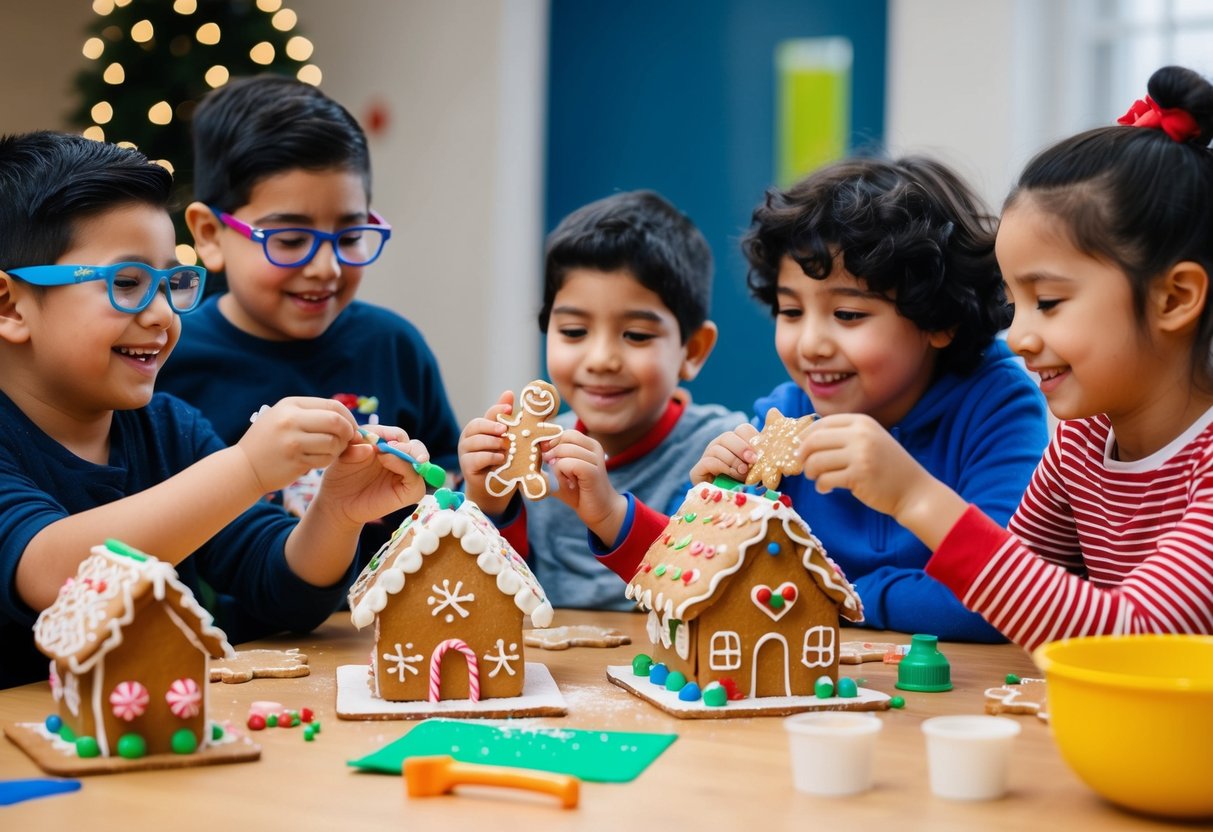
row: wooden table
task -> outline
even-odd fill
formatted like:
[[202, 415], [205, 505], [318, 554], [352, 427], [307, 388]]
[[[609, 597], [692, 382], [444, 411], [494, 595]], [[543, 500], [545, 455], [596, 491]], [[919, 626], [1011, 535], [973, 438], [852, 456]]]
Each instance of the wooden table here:
[[[568, 702], [567, 717], [534, 720], [534, 725], [678, 733], [679, 739], [636, 780], [627, 784], [583, 783], [580, 808], [563, 811], [552, 798], [508, 790], [463, 788], [454, 796], [409, 800], [400, 777], [358, 772], [345, 765], [409, 731], [415, 721], [344, 721], [334, 718], [336, 665], [364, 662], [371, 635], [354, 631], [346, 614], [335, 615], [317, 632], [298, 640], [269, 639], [252, 647], [297, 646], [310, 657], [311, 676], [286, 680], [259, 679], [241, 685], [211, 684], [211, 718], [242, 724], [253, 700], [276, 700], [289, 708], [312, 707], [323, 725], [314, 743], [304, 742], [301, 729], [270, 729], [254, 735], [264, 749], [260, 762], [82, 778], [81, 791], [0, 808], [0, 827], [6, 830], [133, 829], [198, 830], [423, 830], [516, 829], [670, 830], [858, 832], [862, 830], [988, 830], [1173, 828], [1117, 810], [1085, 787], [1064, 765], [1043, 722], [1025, 715], [1010, 774], [1010, 794], [1000, 801], [966, 804], [937, 799], [928, 790], [922, 720], [932, 715], [982, 712], [983, 690], [1001, 683], [1006, 674], [1037, 675], [1028, 655], [1015, 646], [941, 644], [952, 665], [953, 692], [904, 694], [906, 709], [883, 712], [884, 728], [877, 743], [874, 790], [854, 798], [820, 798], [798, 793], [792, 788], [787, 738], [780, 717], [680, 721], [605, 681], [605, 664], [625, 664], [647, 646], [640, 615], [560, 611], [554, 624], [598, 623], [623, 629], [634, 644], [614, 649], [527, 650], [528, 660], [546, 662]], [[35, 684], [0, 692], [0, 722], [39, 720], [52, 710], [48, 685]], [[0, 740], [0, 779], [43, 776], [39, 769], [13, 744]], [[848, 675], [865, 678], [867, 686], [894, 695], [895, 667], [880, 662], [843, 668]], [[844, 630], [843, 638], [908, 642], [906, 635]]]

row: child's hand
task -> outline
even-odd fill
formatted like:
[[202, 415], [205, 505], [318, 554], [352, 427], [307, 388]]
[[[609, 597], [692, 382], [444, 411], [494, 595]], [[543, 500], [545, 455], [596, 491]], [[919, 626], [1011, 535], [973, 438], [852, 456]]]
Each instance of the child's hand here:
[[699, 461], [691, 470], [691, 483], [712, 482], [718, 475], [724, 475], [740, 482], [744, 482], [750, 465], [757, 461], [757, 454], [749, 440], [758, 434], [758, 430], [746, 422], [734, 430], [722, 434], [712, 441]]
[[[309, 514], [321, 507], [333, 512], [350, 523], [360, 525], [380, 518], [402, 507], [416, 503], [425, 495], [426, 485], [411, 463], [392, 454], [380, 452], [371, 439], [356, 433], [356, 438], [325, 471], [316, 497], [308, 510]], [[383, 425], [369, 425], [364, 428], [421, 462], [429, 461], [429, 451], [421, 441], [409, 438], [404, 429]]]
[[309, 397], [289, 397], [262, 411], [236, 446], [245, 456], [263, 492], [273, 492], [285, 487], [312, 469], [326, 467], [343, 454], [353, 439], [358, 436], [356, 422], [347, 408], [334, 400]]
[[610, 482], [607, 474], [605, 454], [600, 443], [577, 430], [568, 429], [550, 443], [543, 456], [544, 462], [550, 465], [557, 479], [556, 496], [576, 512], [584, 525], [608, 546], [613, 546], [627, 513], [627, 499], [616, 491]]
[[484, 486], [488, 473], [506, 463], [507, 448], [504, 436], [508, 427], [495, 419], [498, 414], [511, 414], [514, 401], [514, 391], [506, 391], [500, 395], [498, 403], [488, 409], [484, 417], [471, 420], [465, 427], [459, 439], [458, 448], [460, 467], [464, 478], [466, 495], [488, 515], [501, 515], [508, 506], [512, 495], [497, 497], [490, 495]]
[[837, 414], [818, 419], [804, 431], [800, 448], [804, 459], [804, 476], [813, 480], [818, 493], [827, 493], [835, 488], [844, 488], [871, 508], [899, 519], [898, 514], [911, 504], [916, 494], [924, 493], [936, 480], [871, 416], [860, 414]]

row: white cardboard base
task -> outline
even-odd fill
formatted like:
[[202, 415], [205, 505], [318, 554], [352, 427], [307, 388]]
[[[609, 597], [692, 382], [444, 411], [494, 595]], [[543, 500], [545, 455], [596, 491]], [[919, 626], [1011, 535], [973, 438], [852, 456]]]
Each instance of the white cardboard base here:
[[843, 698], [839, 697], [819, 698], [815, 696], [784, 696], [751, 698], [729, 701], [723, 708], [705, 705], [702, 698], [695, 701], [682, 701], [677, 693], [650, 682], [649, 678], [634, 675], [631, 665], [607, 666], [607, 676], [610, 681], [675, 717], [688, 719], [750, 717], [755, 716], [777, 716], [813, 710], [885, 710], [889, 708], [889, 695], [859, 686], [856, 697]]
[[337, 667], [337, 716], [342, 719], [357, 720], [420, 719], [431, 717], [464, 718], [471, 717], [497, 718], [531, 716], [562, 716], [567, 714], [567, 704], [545, 664], [526, 662], [525, 667], [525, 681], [522, 695], [517, 697], [483, 699], [474, 703], [467, 699], [456, 700], [393, 702], [373, 697], [367, 685], [367, 665], [345, 665]]

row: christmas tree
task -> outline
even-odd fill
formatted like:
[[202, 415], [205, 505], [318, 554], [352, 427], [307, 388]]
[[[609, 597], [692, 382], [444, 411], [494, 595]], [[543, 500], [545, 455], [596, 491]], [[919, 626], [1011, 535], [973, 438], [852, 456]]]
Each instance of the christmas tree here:
[[310, 62], [314, 45], [296, 31], [297, 15], [276, 0], [94, 0], [92, 7], [96, 17], [82, 51], [93, 63], [75, 79], [80, 103], [70, 118], [88, 138], [132, 145], [174, 173], [179, 203], [191, 195], [192, 170], [189, 122], [202, 95], [234, 78], [268, 72], [292, 75], [307, 83], [320, 84], [321, 70]]

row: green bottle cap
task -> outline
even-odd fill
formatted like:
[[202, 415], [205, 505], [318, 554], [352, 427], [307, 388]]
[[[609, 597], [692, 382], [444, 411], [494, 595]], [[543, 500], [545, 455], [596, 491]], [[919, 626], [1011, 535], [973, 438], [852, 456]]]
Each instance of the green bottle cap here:
[[916, 634], [912, 636], [910, 648], [898, 665], [898, 679], [894, 687], [900, 689], [919, 692], [939, 692], [951, 690], [950, 667], [948, 660], [938, 649], [938, 638], [933, 635]]

